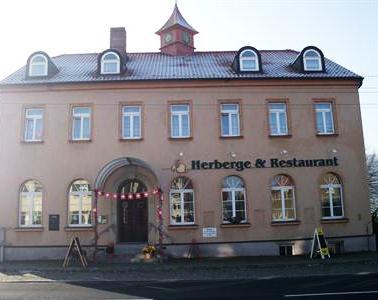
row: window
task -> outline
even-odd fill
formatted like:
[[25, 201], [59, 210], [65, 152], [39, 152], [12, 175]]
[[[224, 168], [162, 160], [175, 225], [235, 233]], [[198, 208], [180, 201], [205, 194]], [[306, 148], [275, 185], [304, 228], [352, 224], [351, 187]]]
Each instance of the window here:
[[295, 204], [294, 189], [294, 185], [290, 177], [283, 175], [278, 175], [272, 180], [271, 185], [272, 212], [272, 221], [291, 221], [296, 219]]
[[22, 185], [20, 194], [19, 217], [19, 223], [20, 227], [35, 227], [42, 226], [42, 201], [43, 197], [42, 190], [42, 185], [38, 182], [34, 180], [31, 180], [26, 182]]
[[71, 184], [69, 192], [69, 211], [68, 222], [69, 226], [90, 226], [92, 222], [92, 193], [90, 189], [90, 186], [88, 182], [84, 180], [77, 180]]
[[48, 74], [48, 60], [46, 56], [41, 54], [36, 54], [30, 59], [29, 66], [29, 76], [47, 76]]
[[259, 66], [258, 57], [256, 53], [252, 50], [248, 49], [243, 51], [240, 53], [240, 70], [243, 71], [259, 71]]
[[118, 54], [114, 52], [106, 52], [101, 58], [101, 74], [119, 74], [120, 72], [120, 58]]
[[292, 256], [293, 254], [293, 245], [291, 244], [289, 245], [279, 245], [279, 255], [282, 256]]
[[171, 108], [171, 137], [174, 138], [185, 138], [190, 137], [190, 123], [189, 104], [182, 104], [178, 105], [171, 105], [170, 110]]
[[277, 136], [286, 135], [288, 134], [287, 115], [287, 110], [286, 103], [269, 103], [269, 117], [270, 131], [270, 135]]
[[239, 108], [239, 104], [221, 104], [221, 135], [225, 137], [230, 136], [240, 136], [240, 125]]
[[316, 103], [315, 105], [316, 117], [316, 124], [317, 134], [335, 134], [333, 115], [332, 107], [332, 103], [326, 102], [322, 103]]
[[91, 108], [89, 107], [73, 107], [72, 112], [73, 116], [72, 133], [72, 139], [75, 140], [90, 140], [91, 136]]
[[191, 180], [185, 177], [178, 177], [173, 180], [171, 184], [170, 197], [170, 223], [173, 225], [179, 225], [194, 224], [195, 218], [194, 197], [193, 186]]
[[327, 173], [322, 179], [320, 187], [321, 189], [321, 200], [322, 218], [328, 219], [329, 218], [341, 218], [344, 214], [343, 210], [342, 187], [341, 181], [337, 175], [331, 173]]
[[316, 50], [310, 49], [306, 51], [305, 51], [303, 55], [304, 70], [307, 71], [322, 71], [322, 60], [320, 55]]
[[125, 139], [141, 139], [141, 107], [139, 106], [123, 106], [122, 109], [122, 138]]
[[234, 223], [232, 224], [245, 223], [246, 221], [246, 217], [245, 188], [243, 180], [239, 177], [235, 176], [229, 176], [224, 179], [222, 187], [222, 199], [223, 219], [223, 223]]
[[30, 108], [25, 110], [25, 127], [24, 140], [28, 142], [31, 142], [42, 141], [43, 125], [43, 109], [39, 108]]

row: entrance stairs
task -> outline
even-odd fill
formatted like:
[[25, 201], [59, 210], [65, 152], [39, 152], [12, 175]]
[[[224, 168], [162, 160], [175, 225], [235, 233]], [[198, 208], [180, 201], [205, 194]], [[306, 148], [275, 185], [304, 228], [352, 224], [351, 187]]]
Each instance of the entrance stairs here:
[[112, 254], [107, 254], [105, 250], [105, 247], [103, 251], [99, 251], [97, 255], [96, 256], [96, 260], [99, 261], [113, 263], [125, 263], [130, 262], [135, 258], [142, 253], [142, 249], [146, 246], [147, 242], [145, 243], [128, 243], [116, 244], [114, 247], [114, 253]]

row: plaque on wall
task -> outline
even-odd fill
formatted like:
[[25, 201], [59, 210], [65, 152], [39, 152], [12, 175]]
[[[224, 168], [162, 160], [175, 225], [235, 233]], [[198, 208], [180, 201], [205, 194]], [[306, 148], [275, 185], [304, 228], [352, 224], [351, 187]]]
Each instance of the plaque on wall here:
[[213, 238], [217, 236], [217, 231], [215, 227], [206, 227], [204, 228], [203, 229], [203, 238]]
[[56, 214], [52, 214], [50, 215], [49, 216], [49, 231], [59, 231], [60, 221], [60, 215]]

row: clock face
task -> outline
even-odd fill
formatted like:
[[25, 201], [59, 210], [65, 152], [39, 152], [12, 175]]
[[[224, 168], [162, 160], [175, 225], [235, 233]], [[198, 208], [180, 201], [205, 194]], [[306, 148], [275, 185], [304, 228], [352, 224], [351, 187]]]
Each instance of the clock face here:
[[184, 31], [182, 34], [182, 38], [184, 43], [189, 44], [190, 42], [190, 36], [188, 32]]
[[167, 44], [168, 43], [172, 41], [172, 34], [170, 33], [166, 33], [164, 36], [164, 40]]

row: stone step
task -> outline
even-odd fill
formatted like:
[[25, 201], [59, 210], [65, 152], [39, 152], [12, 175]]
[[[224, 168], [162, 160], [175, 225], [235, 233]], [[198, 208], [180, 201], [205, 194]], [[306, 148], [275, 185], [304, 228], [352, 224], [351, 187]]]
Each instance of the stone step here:
[[129, 262], [136, 257], [142, 253], [142, 249], [145, 247], [146, 243], [127, 243], [125, 244], [116, 244], [115, 246], [115, 250], [113, 255], [109, 255], [104, 251], [100, 251], [96, 256], [96, 261], [106, 261], [110, 263], [114, 263]]

